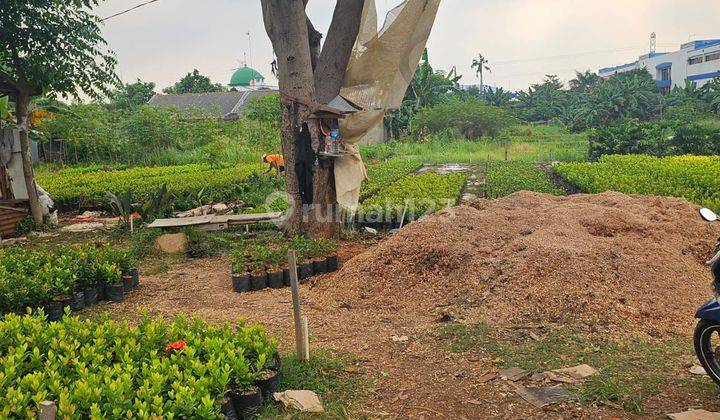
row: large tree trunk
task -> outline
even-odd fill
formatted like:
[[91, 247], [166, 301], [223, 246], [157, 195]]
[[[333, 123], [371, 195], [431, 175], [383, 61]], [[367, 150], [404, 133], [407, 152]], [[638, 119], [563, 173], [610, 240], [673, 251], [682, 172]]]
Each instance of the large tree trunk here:
[[[264, 23], [277, 57], [280, 92], [295, 96], [310, 98], [314, 97], [314, 87], [306, 18], [303, 1], [299, 0], [262, 0]], [[287, 193], [293, 201], [285, 228], [287, 235], [303, 234], [306, 230], [303, 221], [303, 209], [299, 181], [295, 171], [299, 156], [296, 144], [300, 135], [299, 131], [307, 117], [307, 110], [281, 94], [281, 111], [282, 115], [281, 136], [282, 151], [285, 158], [286, 175], [285, 180]]]
[[23, 168], [23, 173], [29, 200], [32, 217], [35, 224], [40, 226], [43, 222], [43, 215], [39, 203], [31, 157], [30, 152], [28, 132], [28, 113], [30, 101], [29, 95], [20, 93], [16, 99], [16, 113], [17, 123], [19, 130]]
[[[339, 94], [355, 40], [358, 35], [364, 0], [338, 0], [325, 44], [320, 52], [321, 34], [316, 31], [304, 11], [307, 0], [262, 0], [264, 22], [278, 59], [279, 88], [281, 92], [297, 97], [327, 103]], [[281, 102], [283, 120], [281, 131], [282, 145], [286, 163], [286, 190], [296, 204], [289, 216], [285, 232], [291, 235], [305, 233], [315, 237], [339, 237], [340, 227], [336, 197], [333, 163], [332, 159], [319, 160], [319, 165], [313, 167], [312, 180], [313, 192], [310, 206], [301, 206], [300, 184], [294, 169], [300, 153], [297, 146], [311, 140], [313, 150], [318, 151], [319, 131], [314, 121], [307, 121], [308, 109], [284, 97]], [[300, 134], [301, 127], [309, 129], [309, 136]]]

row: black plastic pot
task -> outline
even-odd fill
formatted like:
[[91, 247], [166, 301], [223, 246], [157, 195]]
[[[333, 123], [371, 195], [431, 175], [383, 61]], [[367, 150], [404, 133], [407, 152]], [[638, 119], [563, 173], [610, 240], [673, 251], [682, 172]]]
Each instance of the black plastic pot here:
[[128, 273], [132, 278], [132, 287], [134, 288], [138, 286], [139, 284], [139, 272], [138, 268], [133, 268], [129, 269]]
[[259, 375], [255, 380], [254, 383], [261, 391], [264, 398], [269, 399], [272, 397], [274, 392], [277, 392], [281, 376], [280, 372], [272, 370], [267, 370]]
[[281, 269], [276, 271], [272, 271], [268, 272], [268, 287], [276, 289], [284, 287], [283, 272]]
[[278, 352], [276, 352], [267, 367], [270, 370], [279, 371], [281, 367], [281, 360], [280, 356]]
[[70, 303], [71, 311], [75, 312], [84, 309], [85, 305], [84, 291], [71, 291], [71, 299]]
[[337, 255], [331, 255], [326, 257], [325, 262], [326, 260], [326, 264], [327, 272], [331, 272], [336, 271], [339, 269], [339, 259]]
[[93, 284], [93, 286], [89, 286], [83, 289], [85, 306], [88, 307], [96, 304], [98, 300], [98, 296], [97, 289]]
[[326, 261], [327, 260], [323, 259], [318, 261], [313, 261], [313, 271], [315, 275], [322, 274], [327, 272], [327, 268]]
[[290, 269], [288, 268], [284, 268], [282, 269], [283, 275], [283, 282], [286, 287], [290, 287], [291, 283], [290, 274]]
[[132, 276], [127, 275], [123, 275], [122, 277], [122, 281], [123, 287], [125, 292], [130, 292], [133, 288], [133, 280]]
[[109, 284], [105, 285], [105, 295], [107, 300], [114, 302], [120, 302], [124, 300], [124, 287], [123, 283], [119, 283], [115, 284]]
[[267, 287], [268, 277], [267, 273], [263, 272], [262, 274], [251, 274], [250, 282], [251, 286], [251, 290], [256, 291], [261, 290]]
[[305, 263], [301, 263], [298, 267], [298, 279], [300, 280], [304, 280], [313, 276], [313, 263], [311, 262], [303, 262]]
[[234, 291], [239, 293], [246, 292], [250, 290], [250, 280], [251, 276], [247, 273], [243, 274], [232, 274], [232, 286]]
[[59, 321], [62, 317], [64, 313], [64, 308], [70, 305], [71, 298], [62, 299], [54, 300], [45, 305], [45, 313], [46, 311], [48, 321]]
[[235, 410], [231, 397], [227, 397], [222, 401], [221, 411], [223, 414], [225, 420], [240, 420], [240, 418]]
[[98, 302], [102, 301], [106, 299], [105, 294], [105, 285], [101, 283], [100, 283], [93, 285], [96, 290], [97, 296], [97, 300]]
[[231, 398], [235, 411], [240, 418], [245, 419], [250, 419], [257, 416], [262, 407], [263, 398], [261, 390], [256, 387], [249, 391], [234, 393], [231, 394]]

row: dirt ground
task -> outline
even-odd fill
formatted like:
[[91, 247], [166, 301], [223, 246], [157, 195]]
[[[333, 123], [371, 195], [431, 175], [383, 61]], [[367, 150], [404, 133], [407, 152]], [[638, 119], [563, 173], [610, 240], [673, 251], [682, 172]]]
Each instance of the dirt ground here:
[[[499, 380], [482, 383], [483, 374], [497, 370], [492, 361], [484, 357], [451, 352], [438, 335], [438, 315], [454, 309], [440, 307], [425, 317], [409, 316], [393, 307], [361, 308], [339, 303], [323, 292], [334, 287], [338, 273], [321, 276], [301, 286], [302, 311], [309, 318], [311, 347], [340, 350], [353, 356], [358, 364], [352, 370], [366, 377], [370, 387], [369, 395], [354, 411], [358, 416], [372, 418], [451, 418], [455, 419], [514, 418], [634, 418], [621, 409], [605, 406], [595, 407], [569, 403], [536, 409], [519, 398], [514, 391], [515, 383]], [[228, 258], [222, 257], [184, 261], [166, 273], [143, 277], [140, 288], [129, 295], [123, 303], [102, 305], [113, 317], [130, 320], [137, 319], [136, 308], [145, 308], [153, 315], [172, 316], [180, 312], [203, 317], [212, 321], [232, 320], [241, 317], [265, 325], [269, 332], [279, 337], [283, 351], [292, 351], [294, 344], [290, 288], [240, 294], [231, 291]], [[720, 404], [703, 401], [669, 390], [646, 405], [646, 418], [656, 418], [663, 413], [682, 411], [691, 406], [720, 409]], [[361, 243], [344, 243], [340, 249], [341, 261], [346, 262], [369, 246]], [[393, 341], [393, 337], [407, 337], [407, 341]]]

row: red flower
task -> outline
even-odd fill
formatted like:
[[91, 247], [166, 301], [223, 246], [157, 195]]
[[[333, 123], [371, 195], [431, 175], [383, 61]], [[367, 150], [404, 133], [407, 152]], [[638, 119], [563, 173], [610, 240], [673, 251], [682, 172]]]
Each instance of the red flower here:
[[186, 346], [186, 342], [183, 340], [179, 340], [174, 342], [170, 343], [165, 346], [165, 351], [168, 352], [175, 350], [176, 351], [182, 351]]

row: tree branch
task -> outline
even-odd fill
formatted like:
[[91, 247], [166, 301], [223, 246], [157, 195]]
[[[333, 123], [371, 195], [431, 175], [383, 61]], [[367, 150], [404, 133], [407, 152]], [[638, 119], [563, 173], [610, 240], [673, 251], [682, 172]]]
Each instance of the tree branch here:
[[365, 0], [338, 0], [334, 12], [332, 21], [314, 73], [317, 100], [322, 103], [327, 103], [339, 94], [352, 51], [359, 31], [363, 8]]

